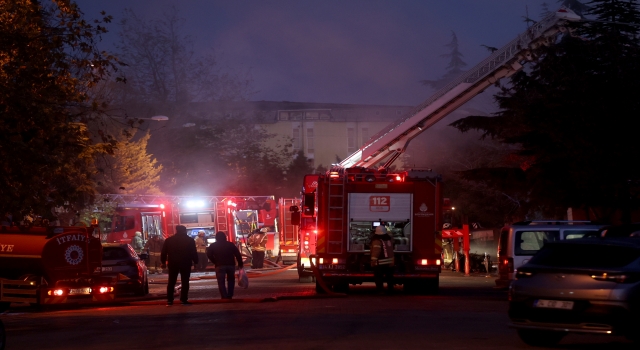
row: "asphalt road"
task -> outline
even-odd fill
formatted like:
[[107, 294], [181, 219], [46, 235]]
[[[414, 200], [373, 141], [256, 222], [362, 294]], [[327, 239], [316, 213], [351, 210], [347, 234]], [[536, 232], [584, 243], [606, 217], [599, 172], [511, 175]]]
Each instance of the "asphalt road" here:
[[[232, 301], [220, 301], [212, 274], [195, 274], [191, 286], [190, 299], [195, 305], [166, 307], [163, 294], [166, 287], [163, 276], [153, 276], [152, 295], [143, 300], [123, 299], [121, 304], [92, 307], [40, 310], [17, 306], [1, 316], [7, 330], [7, 349], [215, 349], [513, 349], [530, 348], [519, 340], [514, 330], [508, 328], [506, 291], [493, 288], [493, 278], [478, 275], [466, 277], [458, 273], [446, 272], [442, 273], [440, 294], [433, 296], [405, 295], [399, 288], [394, 296], [378, 296], [371, 284], [352, 287], [347, 296], [329, 297], [317, 296], [313, 283], [299, 283], [294, 270], [281, 271], [262, 271], [261, 275], [253, 274], [248, 289], [238, 289]], [[622, 337], [569, 335], [558, 346], [564, 349], [636, 349]]]

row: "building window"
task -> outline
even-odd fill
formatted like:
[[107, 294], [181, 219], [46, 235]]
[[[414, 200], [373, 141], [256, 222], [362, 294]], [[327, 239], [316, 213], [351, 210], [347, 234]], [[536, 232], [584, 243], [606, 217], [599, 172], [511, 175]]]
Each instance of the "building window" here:
[[362, 128], [361, 130], [362, 144], [364, 144], [368, 141], [370, 137], [368, 128]]
[[300, 128], [298, 127], [294, 127], [293, 130], [292, 139], [293, 137], [293, 149], [296, 150], [300, 150], [301, 148], [301, 141]]
[[356, 137], [355, 128], [349, 128], [347, 129], [348, 137], [348, 153], [351, 154], [355, 152], [356, 150]]
[[307, 153], [314, 153], [314, 131], [312, 128], [308, 128], [307, 131], [306, 137], [307, 149]]
[[278, 116], [278, 120], [282, 121], [286, 121], [289, 120], [289, 113], [284, 111], [279, 111]]

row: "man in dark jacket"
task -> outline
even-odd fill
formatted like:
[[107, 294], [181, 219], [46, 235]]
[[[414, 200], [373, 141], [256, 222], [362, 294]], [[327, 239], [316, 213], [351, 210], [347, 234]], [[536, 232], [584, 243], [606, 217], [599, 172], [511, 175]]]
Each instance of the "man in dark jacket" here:
[[176, 234], [166, 239], [163, 245], [161, 255], [162, 268], [165, 269], [168, 258], [168, 269], [169, 273], [167, 289], [167, 306], [172, 306], [174, 297], [174, 290], [178, 274], [180, 274], [182, 285], [181, 289], [180, 300], [183, 305], [189, 305], [188, 298], [189, 284], [189, 280], [192, 266], [198, 263], [198, 256], [194, 240], [187, 235], [186, 227], [179, 224], [176, 228]]
[[[236, 260], [238, 268], [243, 268], [243, 263], [241, 254], [237, 247], [232, 243], [227, 241], [226, 233], [220, 231], [216, 233], [216, 241], [207, 248], [207, 255], [211, 262], [215, 265], [216, 277], [219, 289], [222, 299], [232, 299], [234, 291], [235, 277], [235, 272]], [[227, 285], [224, 284], [226, 280]]]
[[373, 270], [376, 287], [379, 294], [383, 294], [384, 290], [383, 285], [386, 279], [387, 285], [387, 293], [392, 295], [394, 288], [393, 280], [394, 258], [394, 247], [393, 238], [387, 234], [387, 229], [381, 225], [376, 227], [375, 231], [371, 239], [371, 247], [370, 251], [371, 255], [371, 266]]

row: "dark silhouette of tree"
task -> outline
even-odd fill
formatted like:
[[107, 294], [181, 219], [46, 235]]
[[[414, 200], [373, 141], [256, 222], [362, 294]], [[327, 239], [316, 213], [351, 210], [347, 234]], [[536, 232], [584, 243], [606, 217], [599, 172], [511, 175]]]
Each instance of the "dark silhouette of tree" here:
[[124, 69], [127, 79], [126, 93], [123, 97], [127, 102], [133, 100], [151, 103], [159, 103], [164, 106], [171, 104], [182, 104], [194, 101], [240, 100], [250, 95], [251, 78], [249, 72], [234, 72], [229, 69], [222, 69], [213, 50], [204, 54], [194, 51], [193, 39], [184, 33], [185, 18], [181, 17], [178, 9], [175, 6], [166, 10], [161, 17], [148, 20], [138, 15], [132, 9], [126, 9], [121, 23], [119, 50], [119, 57], [128, 66]]
[[286, 173], [286, 178], [289, 189], [288, 196], [295, 196], [299, 195], [302, 187], [302, 183], [305, 175], [314, 173], [314, 169], [310, 166], [309, 159], [305, 155], [303, 150], [299, 150], [295, 155], [295, 157], [288, 167]]
[[436, 80], [421, 80], [422, 84], [433, 88], [437, 90], [443, 87], [452, 80], [458, 77], [464, 72], [463, 68], [467, 65], [462, 59], [463, 55], [459, 50], [459, 46], [456, 33], [452, 31], [452, 39], [445, 47], [449, 48], [451, 52], [441, 55], [441, 57], [449, 58], [449, 61], [446, 72], [442, 77]]
[[548, 216], [563, 217], [567, 207], [622, 209], [628, 213], [629, 206], [638, 204], [629, 202], [630, 193], [635, 193], [640, 174], [640, 166], [633, 160], [640, 150], [635, 138], [635, 130], [629, 125], [629, 117], [637, 114], [640, 104], [636, 96], [640, 83], [638, 32], [640, 18], [637, 1], [606, 1], [594, 0], [585, 14], [594, 16], [597, 22], [583, 22], [577, 24], [571, 35], [566, 35], [555, 45], [539, 48], [536, 54], [540, 59], [511, 77], [510, 84], [504, 86], [496, 97], [501, 110], [492, 117], [474, 116], [468, 117], [451, 124], [462, 131], [480, 130], [483, 136], [517, 148], [511, 155], [518, 165], [505, 167], [482, 167], [462, 172], [463, 178], [481, 183], [507, 193], [516, 193], [508, 189], [518, 188], [517, 193], [526, 195], [521, 208], [521, 215], [532, 215], [538, 211]]
[[[52, 208], [65, 206], [71, 210], [92, 197], [95, 192], [92, 176], [95, 172], [94, 157], [98, 153], [111, 151], [111, 144], [95, 144], [86, 124], [99, 116], [105, 105], [92, 94], [92, 90], [116, 68], [115, 57], [97, 49], [96, 44], [106, 30], [103, 24], [111, 21], [111, 17], [102, 13], [102, 18], [91, 23], [83, 19], [83, 14], [74, 2], [64, 1], [13, 0], [0, 2], [0, 155], [2, 162], [0, 173], [0, 213], [12, 213], [15, 221], [27, 214], [52, 216]], [[102, 133], [102, 140], [109, 138]]]

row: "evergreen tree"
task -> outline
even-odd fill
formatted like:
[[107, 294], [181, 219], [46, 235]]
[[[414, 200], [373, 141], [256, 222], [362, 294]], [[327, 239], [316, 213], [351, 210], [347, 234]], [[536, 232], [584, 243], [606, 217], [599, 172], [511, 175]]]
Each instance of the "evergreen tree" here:
[[445, 47], [450, 48], [450, 53], [442, 54], [441, 57], [449, 58], [449, 61], [445, 75], [436, 80], [423, 80], [420, 82], [424, 85], [429, 86], [437, 90], [443, 87], [448, 83], [459, 76], [464, 72], [463, 68], [467, 65], [462, 59], [463, 55], [459, 49], [459, 45], [456, 33], [452, 31], [452, 39]]
[[463, 132], [472, 129], [481, 130], [484, 136], [519, 148], [510, 155], [519, 165], [496, 168], [480, 168], [464, 172], [464, 178], [487, 184], [508, 193], [524, 195], [526, 200], [522, 202], [521, 214], [528, 215], [538, 211], [550, 216], [562, 217], [568, 207], [599, 207], [629, 210], [629, 198], [637, 189], [637, 183], [640, 179], [640, 165], [633, 161], [640, 148], [635, 139], [635, 131], [629, 124], [629, 116], [635, 116], [640, 108], [640, 101], [636, 96], [640, 86], [640, 68], [637, 63], [640, 50], [637, 40], [638, 27], [615, 23], [623, 19], [627, 23], [640, 23], [637, 1], [602, 1], [591, 1], [587, 15], [595, 15], [595, 20], [610, 23], [591, 22], [581, 23], [572, 35], [566, 35], [555, 45], [538, 49], [538, 61], [512, 76], [510, 85], [504, 86], [496, 97], [501, 109], [494, 117], [468, 117], [452, 124]]
[[160, 175], [162, 168], [152, 156], [147, 153], [147, 146], [150, 135], [148, 132], [138, 140], [134, 141], [130, 138], [117, 143], [113, 154], [102, 157], [98, 160], [99, 167], [98, 184], [98, 190], [103, 193], [152, 194], [160, 194], [157, 184], [160, 179]]
[[286, 172], [286, 181], [289, 191], [287, 196], [295, 196], [299, 195], [303, 180], [305, 175], [314, 173], [314, 169], [310, 165], [309, 159], [305, 155], [303, 150], [299, 150], [295, 155], [292, 162], [289, 165]]

